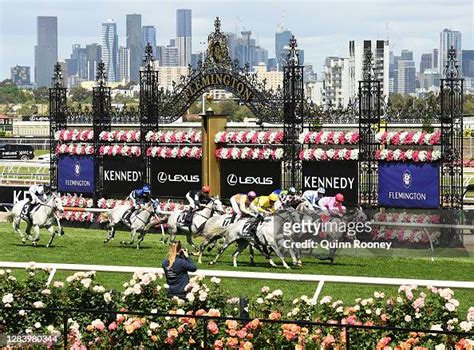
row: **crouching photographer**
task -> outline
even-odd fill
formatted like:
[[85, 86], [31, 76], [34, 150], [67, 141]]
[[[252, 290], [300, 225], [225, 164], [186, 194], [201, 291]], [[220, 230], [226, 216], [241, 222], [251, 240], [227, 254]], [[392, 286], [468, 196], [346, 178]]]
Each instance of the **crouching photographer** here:
[[168, 256], [162, 261], [162, 267], [164, 270], [167, 283], [169, 286], [168, 293], [171, 297], [175, 296], [184, 299], [186, 295], [185, 287], [189, 282], [189, 277], [188, 272], [195, 272], [197, 268], [193, 261], [189, 257], [187, 249], [181, 247], [181, 243], [178, 241], [170, 243], [170, 246]]

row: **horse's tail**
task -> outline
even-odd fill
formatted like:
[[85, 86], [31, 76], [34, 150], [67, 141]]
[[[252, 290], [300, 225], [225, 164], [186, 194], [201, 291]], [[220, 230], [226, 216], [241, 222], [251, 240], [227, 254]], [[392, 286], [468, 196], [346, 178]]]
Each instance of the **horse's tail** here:
[[9, 223], [12, 223], [14, 219], [14, 215], [15, 216], [13, 212], [9, 212], [11, 213], [8, 213], [6, 218]]

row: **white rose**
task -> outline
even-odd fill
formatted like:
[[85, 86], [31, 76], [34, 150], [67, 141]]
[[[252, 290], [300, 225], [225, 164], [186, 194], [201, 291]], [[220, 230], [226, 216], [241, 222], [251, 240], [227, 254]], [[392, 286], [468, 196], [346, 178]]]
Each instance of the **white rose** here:
[[35, 308], [43, 308], [44, 306], [44, 304], [40, 301], [36, 301], [38, 302], [34, 302], [33, 304]]
[[13, 298], [13, 294], [11, 293], [7, 293], [9, 294], [4, 295], [2, 299], [3, 304], [12, 303], [14, 299]]
[[41, 291], [41, 294], [46, 295], [50, 295], [51, 293], [52, 292], [48, 289], [45, 289]]
[[256, 302], [258, 303], [256, 304], [263, 304], [264, 302], [265, 301], [261, 298], [257, 298]]
[[41, 328], [41, 323], [40, 322], [36, 322], [34, 325], [35, 328], [37, 329]]
[[106, 303], [110, 303], [112, 300], [111, 294], [108, 292], [103, 295], [103, 296]]
[[149, 326], [150, 329], [153, 330], [157, 329], [159, 328], [159, 324], [154, 322], [151, 322]]
[[222, 280], [216, 277], [212, 277], [211, 280], [211, 282], [216, 284], [220, 284], [221, 281]]
[[92, 280], [90, 278], [86, 278], [80, 281], [80, 282], [85, 288], [89, 288], [91, 284]]

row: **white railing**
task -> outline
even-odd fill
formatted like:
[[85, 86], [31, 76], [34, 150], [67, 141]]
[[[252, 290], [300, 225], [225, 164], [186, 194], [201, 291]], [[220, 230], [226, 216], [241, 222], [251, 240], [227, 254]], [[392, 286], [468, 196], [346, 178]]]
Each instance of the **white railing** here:
[[[285, 281], [296, 282], [313, 282], [317, 283], [316, 289], [312, 300], [317, 301], [325, 283], [363, 284], [374, 285], [391, 285], [396, 286], [405, 285], [428, 286], [447, 288], [451, 288], [474, 289], [474, 282], [468, 281], [430, 280], [380, 277], [348, 276], [326, 275], [300, 274], [290, 273], [275, 273], [242, 271], [204, 270], [200, 270], [190, 275], [198, 274], [210, 277], [246, 279]], [[127, 266], [101, 265], [67, 264], [58, 263], [34, 263], [37, 268], [47, 268], [51, 269], [47, 284], [50, 284], [57, 270], [78, 271], [93, 271], [123, 273], [148, 272], [163, 273], [163, 268]], [[0, 267], [7, 268], [26, 268], [31, 263], [23, 262], [8, 262], [0, 261]]]

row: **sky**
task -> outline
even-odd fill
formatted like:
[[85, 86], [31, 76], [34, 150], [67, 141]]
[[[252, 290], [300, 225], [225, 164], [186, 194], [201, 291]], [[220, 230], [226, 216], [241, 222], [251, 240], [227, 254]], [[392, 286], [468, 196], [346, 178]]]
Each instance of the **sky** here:
[[101, 24], [108, 19], [114, 19], [118, 26], [119, 44], [125, 46], [126, 14], [135, 13], [142, 14], [142, 25], [154, 25], [157, 29], [157, 45], [166, 45], [176, 34], [176, 9], [183, 8], [192, 9], [193, 52], [204, 50], [208, 35], [213, 29], [213, 21], [216, 15], [221, 18], [223, 31], [232, 33], [250, 29], [258, 44], [269, 50], [269, 57], [274, 57], [274, 35], [282, 23], [284, 28], [292, 31], [298, 41], [299, 47], [305, 50], [305, 63], [312, 63], [317, 74], [321, 70], [326, 56], [349, 57], [348, 44], [350, 40], [388, 39], [392, 51], [398, 55], [402, 49], [412, 49], [417, 67], [421, 54], [439, 47], [439, 33], [445, 28], [462, 31], [462, 49], [474, 49], [474, 0], [402, 0], [394, 1], [380, 0], [364, 1], [354, 0], [272, 1], [266, 0], [238, 1], [234, 0], [204, 1], [130, 0], [126, 1], [106, 0], [0, 0], [0, 79], [10, 78], [10, 67], [18, 64], [31, 66], [32, 76], [34, 69], [34, 46], [36, 42], [36, 16], [58, 16], [58, 37], [59, 59], [69, 58], [73, 44], [101, 43]]

